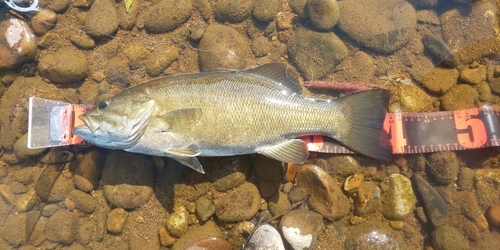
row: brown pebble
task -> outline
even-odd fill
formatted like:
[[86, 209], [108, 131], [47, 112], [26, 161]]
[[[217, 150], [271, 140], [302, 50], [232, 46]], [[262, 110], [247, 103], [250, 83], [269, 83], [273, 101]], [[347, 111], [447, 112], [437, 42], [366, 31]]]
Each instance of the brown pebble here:
[[487, 211], [485, 215], [485, 216], [487, 219], [487, 220], [491, 226], [499, 227], [500, 225], [500, 203], [499, 203], [492, 205]]
[[55, 12], [51, 10], [47, 9], [43, 9], [39, 12], [32, 18], [31, 23], [32, 28], [34, 32], [38, 35], [42, 35], [48, 32], [55, 24], [57, 20], [57, 16]]

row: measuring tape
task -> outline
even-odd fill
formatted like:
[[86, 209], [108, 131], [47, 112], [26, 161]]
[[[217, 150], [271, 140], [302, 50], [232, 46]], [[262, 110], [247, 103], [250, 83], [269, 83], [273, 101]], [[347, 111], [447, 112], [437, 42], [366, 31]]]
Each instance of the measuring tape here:
[[[386, 115], [381, 136], [381, 141], [388, 140], [392, 148], [392, 154], [406, 154], [425, 153], [445, 151], [455, 151], [500, 146], [499, 134], [500, 130], [500, 124], [499, 119], [500, 113], [500, 109], [489, 106], [484, 107], [452, 111], [431, 112], [423, 113], [390, 113]], [[300, 138], [306, 142], [310, 151], [325, 153], [355, 153], [350, 150], [337, 143], [332, 139], [321, 136], [305, 136]]]

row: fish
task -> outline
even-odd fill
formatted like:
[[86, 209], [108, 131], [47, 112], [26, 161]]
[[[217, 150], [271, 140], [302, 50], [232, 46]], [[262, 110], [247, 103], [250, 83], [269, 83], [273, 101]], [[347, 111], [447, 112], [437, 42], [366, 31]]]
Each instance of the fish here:
[[171, 158], [203, 174], [204, 170], [197, 157], [212, 157], [240, 155], [258, 153], [282, 162], [299, 164], [305, 162], [309, 155], [307, 144], [297, 137], [309, 135], [321, 135], [332, 138], [355, 152], [378, 160], [391, 161], [390, 148], [381, 137], [381, 133], [389, 99], [389, 91], [382, 89], [370, 90], [334, 99], [327, 99], [304, 93], [298, 74], [286, 65], [275, 62], [243, 70], [214, 71], [166, 76], [127, 89], [107, 100], [103, 101], [79, 117], [85, 124], [73, 128], [73, 134], [94, 145], [110, 149]]

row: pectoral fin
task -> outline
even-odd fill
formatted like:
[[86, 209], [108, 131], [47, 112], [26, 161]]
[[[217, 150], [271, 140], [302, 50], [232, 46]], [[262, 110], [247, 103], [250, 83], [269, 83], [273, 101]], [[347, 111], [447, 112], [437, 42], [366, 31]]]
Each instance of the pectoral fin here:
[[205, 173], [202, 166], [196, 157], [182, 156], [171, 156], [171, 158], [172, 158], [180, 163], [185, 165], [193, 169], [198, 172], [202, 173], [203, 174]]
[[187, 109], [174, 110], [164, 115], [159, 117], [163, 124], [162, 129], [163, 132], [175, 130], [177, 128], [183, 128], [192, 126], [196, 124], [201, 116], [202, 110], [198, 108], [191, 108]]
[[277, 160], [283, 162], [299, 164], [307, 160], [309, 154], [307, 146], [303, 140], [297, 139], [292, 139], [283, 143], [275, 146], [263, 148], [257, 152], [258, 153]]
[[189, 146], [181, 148], [171, 149], [167, 151], [170, 154], [181, 157], [194, 157], [199, 155], [200, 153], [199, 147], [197, 145], [193, 144], [189, 145]]

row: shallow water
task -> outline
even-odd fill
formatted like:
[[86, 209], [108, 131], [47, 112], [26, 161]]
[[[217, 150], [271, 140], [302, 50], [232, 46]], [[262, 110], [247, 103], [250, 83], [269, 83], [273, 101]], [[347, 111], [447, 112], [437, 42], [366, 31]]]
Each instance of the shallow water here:
[[[297, 228], [316, 239], [311, 249], [480, 249], [496, 249], [500, 243], [500, 222], [486, 211], [500, 201], [500, 174], [497, 148], [426, 154], [396, 155], [392, 162], [384, 163], [357, 155], [311, 154], [309, 160], [301, 166], [288, 165], [256, 155], [200, 159], [207, 173], [202, 175], [184, 167], [171, 159], [136, 155], [91, 147], [61, 147], [37, 152], [26, 150], [27, 115], [28, 97], [33, 96], [73, 103], [94, 104], [125, 89], [161, 76], [224, 68], [241, 69], [271, 62], [283, 62], [298, 71], [304, 80], [323, 80], [332, 82], [375, 83], [391, 90], [389, 111], [426, 112], [472, 108], [488, 104], [498, 108], [500, 70], [498, 52], [498, 4], [486, 0], [472, 1], [341, 1], [323, 16], [321, 10], [308, 12], [304, 1], [279, 0], [268, 3], [241, 1], [154, 1], [134, 0], [130, 12], [126, 13], [123, 1], [94, 0], [63, 1], [40, 1], [40, 8], [55, 10], [58, 23], [46, 33], [37, 35], [36, 52], [31, 60], [0, 71], [0, 143], [2, 147], [0, 164], [0, 249], [178, 249], [211, 245], [210, 249], [237, 249], [250, 237], [256, 237], [247, 247], [267, 242], [250, 233], [260, 221], [269, 221], [283, 237], [267, 239], [276, 246], [283, 240], [286, 249], [292, 249], [282, 227]], [[7, 42], [0, 38], [0, 66], [9, 62]], [[303, 218], [289, 210], [314, 211], [317, 219], [303, 223]], [[306, 90], [324, 97], [339, 95], [331, 90]], [[324, 6], [326, 1], [311, 1], [310, 6]], [[336, 8], [340, 16], [336, 24], [334, 18]]]

